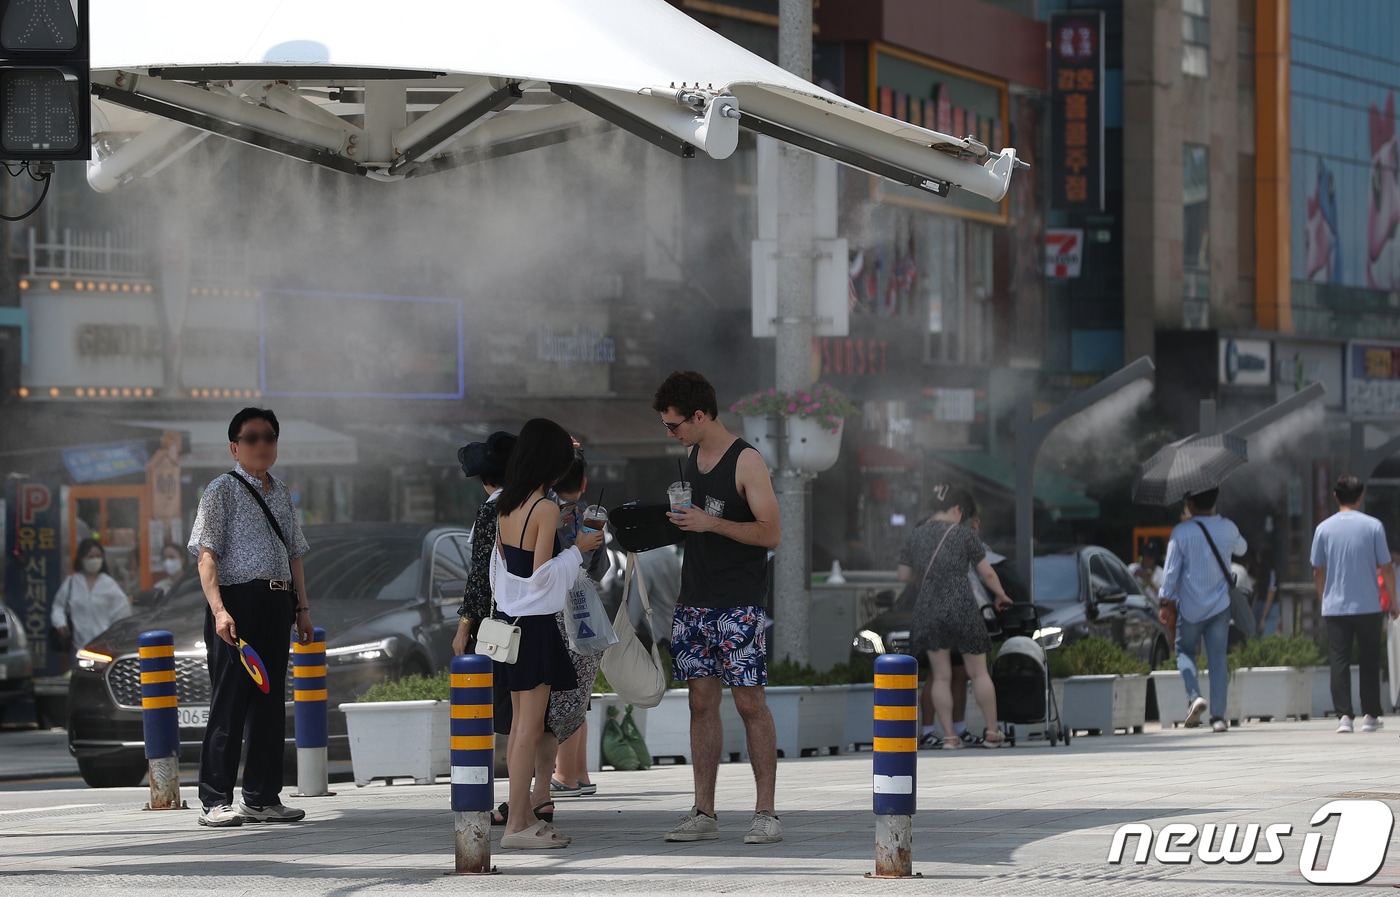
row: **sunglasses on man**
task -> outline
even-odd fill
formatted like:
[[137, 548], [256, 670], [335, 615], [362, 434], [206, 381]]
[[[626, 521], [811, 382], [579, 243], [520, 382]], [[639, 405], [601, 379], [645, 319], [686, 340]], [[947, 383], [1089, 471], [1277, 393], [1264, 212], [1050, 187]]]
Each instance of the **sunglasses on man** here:
[[249, 446], [255, 446], [265, 442], [271, 444], [276, 444], [278, 441], [278, 434], [270, 431], [264, 431], [260, 432], [254, 432], [240, 435], [235, 441]]

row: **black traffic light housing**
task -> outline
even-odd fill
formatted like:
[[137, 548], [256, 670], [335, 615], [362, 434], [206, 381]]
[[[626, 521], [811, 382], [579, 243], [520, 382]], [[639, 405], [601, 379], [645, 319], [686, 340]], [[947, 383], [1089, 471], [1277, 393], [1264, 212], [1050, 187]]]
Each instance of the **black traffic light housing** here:
[[0, 161], [86, 160], [90, 158], [90, 47], [88, 21], [89, 0], [0, 0]]

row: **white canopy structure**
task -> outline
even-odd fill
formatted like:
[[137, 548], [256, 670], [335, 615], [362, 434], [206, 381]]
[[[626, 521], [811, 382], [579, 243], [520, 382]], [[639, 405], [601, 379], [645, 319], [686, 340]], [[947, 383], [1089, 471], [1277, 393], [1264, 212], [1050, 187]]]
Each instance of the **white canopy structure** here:
[[1004, 196], [1017, 161], [1014, 148], [993, 152], [973, 138], [956, 138], [883, 116], [823, 90], [740, 48], [661, 0], [429, 0], [398, 6], [364, 0], [247, 0], [233, 7], [185, 0], [94, 0], [91, 11], [94, 158], [89, 167], [89, 184], [103, 192], [154, 172], [211, 133], [349, 173], [393, 181], [536, 148], [616, 126], [679, 155], [727, 158], [736, 148], [740, 127], [764, 134], [883, 177], [940, 195], [957, 186], [995, 202]]

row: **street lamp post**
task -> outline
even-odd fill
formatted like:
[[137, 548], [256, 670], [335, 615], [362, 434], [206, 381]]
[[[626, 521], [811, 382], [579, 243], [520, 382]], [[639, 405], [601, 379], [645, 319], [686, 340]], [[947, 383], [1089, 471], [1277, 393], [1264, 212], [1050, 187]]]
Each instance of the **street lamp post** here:
[[[782, 145], [779, 156], [778, 212], [779, 244], [775, 362], [776, 389], [783, 391], [802, 390], [810, 385], [815, 305], [815, 275], [813, 249], [813, 189], [815, 170], [813, 155], [789, 144]], [[780, 458], [774, 484], [783, 534], [774, 557], [774, 603], [776, 656], [786, 656], [801, 665], [809, 660], [810, 574], [808, 569], [810, 478], [790, 465], [786, 439], [779, 439]], [[779, 65], [795, 75], [810, 80], [812, 63], [812, 0], [781, 0], [779, 7]]]
[[1016, 547], [1018, 571], [1028, 593], [1033, 595], [1033, 555], [1034, 469], [1036, 457], [1049, 434], [1061, 423], [1137, 380], [1152, 377], [1155, 367], [1150, 358], [1142, 357], [1037, 418], [1033, 416], [1029, 392], [1023, 392], [1018, 403], [1015, 457], [1016, 481], [1015, 514]]
[[1322, 397], [1326, 391], [1322, 383], [1313, 383], [1291, 396], [1231, 427], [1225, 431], [1227, 435], [1232, 435], [1247, 439], [1302, 408], [1309, 403]]

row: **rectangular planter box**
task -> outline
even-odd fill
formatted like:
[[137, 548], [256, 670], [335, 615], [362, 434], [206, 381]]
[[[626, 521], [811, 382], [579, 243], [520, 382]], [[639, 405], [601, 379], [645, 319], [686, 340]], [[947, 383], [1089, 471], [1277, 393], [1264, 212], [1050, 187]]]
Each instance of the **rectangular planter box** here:
[[1143, 675], [1094, 675], [1052, 680], [1052, 685], [1060, 711], [1064, 728], [1072, 732], [1084, 731], [1113, 734], [1120, 729], [1129, 734], [1142, 732], [1145, 724], [1148, 677]]
[[[1178, 670], [1157, 670], [1149, 674], [1156, 690], [1161, 724], [1165, 727], [1174, 727], [1184, 724], [1187, 708], [1181, 674]], [[1238, 726], [1243, 718], [1244, 697], [1242, 680], [1239, 675], [1231, 676], [1227, 690], [1227, 716], [1232, 726]], [[1209, 670], [1198, 673], [1198, 682], [1202, 695], [1209, 700]], [[1206, 724], [1209, 718], [1208, 712], [1202, 722]]]
[[842, 740], [843, 747], [855, 750], [873, 747], [874, 684], [854, 684], [847, 687], [845, 703], [845, 719]]
[[[766, 688], [766, 698], [774, 719], [779, 756], [787, 759], [810, 754], [838, 753], [844, 747], [847, 715], [847, 685], [830, 686], [779, 686]], [[725, 738], [725, 751], [734, 760], [747, 758], [744, 729], [736, 707], [730, 698], [721, 707]], [[871, 685], [871, 726], [873, 730], [873, 685]], [[731, 733], [737, 733], [737, 742], [731, 740]]]
[[345, 714], [355, 784], [362, 787], [375, 778], [413, 777], [415, 784], [432, 784], [437, 776], [450, 774], [450, 703], [446, 701], [405, 701], [395, 702], [341, 703], [338, 708]]
[[[1311, 716], [1319, 718], [1338, 715], [1334, 708], [1330, 688], [1330, 667], [1326, 666], [1312, 667], [1312, 687]], [[1350, 686], [1354, 709], [1359, 710], [1360, 682], [1359, 665], [1350, 665]], [[1388, 707], [1389, 693], [1385, 680], [1384, 664], [1382, 670], [1382, 708]]]
[[1257, 667], [1237, 669], [1235, 678], [1241, 680], [1243, 687], [1243, 703], [1241, 713], [1243, 717], [1263, 720], [1293, 718], [1303, 720], [1310, 719], [1312, 702], [1312, 688], [1311, 675], [1307, 670], [1291, 667]]

